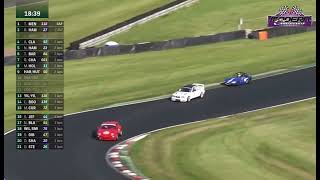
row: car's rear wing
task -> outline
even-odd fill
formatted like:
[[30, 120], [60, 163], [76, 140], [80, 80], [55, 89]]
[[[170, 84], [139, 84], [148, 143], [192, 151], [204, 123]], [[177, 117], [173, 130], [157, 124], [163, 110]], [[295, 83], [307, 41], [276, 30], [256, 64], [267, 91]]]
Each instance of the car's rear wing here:
[[198, 83], [194, 83], [191, 85], [200, 86], [204, 87], [206, 85]]

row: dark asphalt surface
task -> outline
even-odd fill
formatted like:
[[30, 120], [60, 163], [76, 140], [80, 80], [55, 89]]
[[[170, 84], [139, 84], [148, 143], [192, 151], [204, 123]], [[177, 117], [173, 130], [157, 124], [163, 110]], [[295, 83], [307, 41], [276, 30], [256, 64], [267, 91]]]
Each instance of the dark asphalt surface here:
[[4, 8], [12, 7], [16, 6], [16, 2], [18, 2], [20, 5], [25, 4], [33, 3], [38, 2], [45, 1], [43, 0], [4, 0]]
[[105, 158], [105, 154], [110, 147], [116, 143], [109, 142], [101, 142], [97, 141], [91, 137], [91, 133], [100, 122], [107, 120], [121, 120], [124, 127], [124, 135], [121, 140], [149, 131], [173, 125], [242, 112], [303, 99], [316, 96], [316, 67], [306, 69], [254, 81], [250, 84], [246, 86], [236, 87], [223, 87], [208, 91], [203, 99], [196, 99], [188, 103], [177, 103], [171, 102], [167, 99], [133, 105], [126, 106], [84, 113], [65, 117], [65, 149], [54, 151], [17, 151], [15, 148], [15, 132], [9, 134], [4, 137], [4, 173], [6, 180], [115, 180], [126, 179], [107, 165]]
[[4, 8], [12, 7], [16, 5], [16, 0], [4, 0]]

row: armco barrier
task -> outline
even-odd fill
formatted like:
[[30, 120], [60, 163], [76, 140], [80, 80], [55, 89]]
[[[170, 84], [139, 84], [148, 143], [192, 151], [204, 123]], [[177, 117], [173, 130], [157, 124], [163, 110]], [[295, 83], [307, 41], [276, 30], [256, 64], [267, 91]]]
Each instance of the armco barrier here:
[[95, 48], [87, 48], [86, 50], [85, 48], [86, 55], [91, 57], [98, 56], [98, 54], [100, 54], [99, 50], [101, 49]]
[[176, 48], [181, 48], [191, 46], [213, 43], [242, 39], [249, 38], [254, 39], [258, 39], [259, 37], [258, 33], [261, 31], [268, 31], [268, 38], [293, 34], [316, 30], [316, 22], [313, 22], [313, 25], [310, 27], [298, 27], [290, 28], [286, 27], [268, 28], [253, 31], [247, 35], [247, 30], [242, 30], [230, 32], [221, 33], [213, 35], [202, 36], [198, 37], [193, 37], [177, 39], [155, 42], [149, 42], [130, 45], [120, 45], [116, 47], [109, 47], [91, 48], [84, 50], [70, 50], [72, 51], [71, 55], [67, 50], [65, 54], [70, 54], [66, 56], [65, 60], [71, 59], [75, 59], [91, 57], [100, 56], [114, 55], [132, 53], [137, 53], [149, 51], [157, 51]]
[[135, 45], [135, 52], [137, 53], [147, 51], [153, 47], [151, 46], [155, 43], [149, 43], [151, 42], [147, 43], [140, 43]]
[[153, 51], [158, 51], [166, 49], [169, 49], [167, 48], [169, 43], [171, 42], [169, 41], [162, 41], [160, 42], [153, 43], [155, 44], [152, 46], [150, 50]]
[[268, 28], [256, 30], [249, 34], [248, 37], [248, 38], [253, 39], [259, 39], [259, 32], [264, 31], [266, 31], [268, 34], [268, 38], [271, 38], [281, 36], [294, 34], [306, 32], [311, 31], [315, 31], [316, 29], [316, 21], [313, 21], [312, 26], [310, 27], [280, 27]]
[[69, 45], [71, 46], [66, 49], [73, 50], [75, 50], [80, 48], [80, 46], [89, 47], [87, 46], [92, 46], [92, 44], [102, 43], [100, 39], [105, 39], [110, 36], [120, 32], [128, 29], [135, 25], [143, 23], [152, 19], [166, 14], [182, 7], [187, 6], [192, 3], [196, 1], [197, 0], [176, 0], [174, 1], [169, 3], [162, 6], [149, 11], [145, 13], [141, 14], [122, 22], [95, 33], [83, 38], [73, 42]]
[[189, 6], [199, 0], [188, 0], [186, 1], [181, 3], [177, 5], [175, 5], [164, 10], [162, 10], [144, 18], [138, 20], [129, 24], [123, 26], [119, 28], [107, 33], [97, 37], [81, 43], [79, 45], [79, 49], [84, 49], [88, 47], [93, 47], [97, 45], [101, 44], [107, 41], [109, 37], [113, 36], [114, 35], [128, 30], [133, 27], [137, 25], [142, 24], [153, 19], [163, 16], [169, 13], [177, 10], [181, 8]]
[[[91, 57], [113, 55], [118, 55], [123, 54], [136, 53], [150, 51], [158, 51], [175, 48], [181, 48], [185, 47], [218, 42], [249, 38], [252, 39], [258, 39], [259, 37], [258, 33], [261, 31], [268, 31], [268, 38], [306, 32], [316, 30], [316, 22], [313, 22], [312, 27], [306, 27], [284, 28], [286, 27], [268, 28], [252, 31], [247, 30], [243, 30], [231, 32], [221, 33], [213, 35], [202, 36], [198, 37], [193, 37], [177, 39], [155, 42], [142, 43], [138, 44], [126, 45], [121, 45], [114, 47], [108, 47], [106, 46], [98, 48], [95, 47], [91, 48], [76, 50], [69, 50], [65, 51], [65, 60], [79, 59]], [[8, 56], [4, 58], [4, 65], [15, 65], [15, 56]]]
[[4, 57], [4, 63], [5, 67], [7, 65], [15, 65], [16, 61], [16, 56], [8, 56]]
[[120, 53], [120, 48], [118, 46], [114, 46], [110, 47], [105, 46], [99, 49], [101, 49], [101, 53], [100, 56], [111, 55], [121, 54]]
[[120, 54], [137, 53], [149, 51], [157, 51], [176, 48], [181, 48], [185, 47], [211, 43], [241, 39], [246, 39], [246, 30], [241, 30], [239, 31], [229, 32], [197, 37], [193, 37], [177, 39], [163, 41], [155, 42], [149, 42], [141, 43], [130, 45], [108, 46], [97, 48], [89, 48], [82, 50], [83, 49], [77, 50], [70, 50], [65, 52], [66, 56], [65, 55], [65, 60], [71, 59], [75, 59], [91, 57], [99, 56], [116, 55]]
[[134, 45], [121, 45], [119, 46], [120, 54], [126, 54], [134, 52], [135, 48]]
[[89, 57], [87, 53], [87, 50], [72, 50], [70, 51], [65, 51], [64, 56], [65, 56], [65, 60], [74, 59], [80, 59], [84, 57]]

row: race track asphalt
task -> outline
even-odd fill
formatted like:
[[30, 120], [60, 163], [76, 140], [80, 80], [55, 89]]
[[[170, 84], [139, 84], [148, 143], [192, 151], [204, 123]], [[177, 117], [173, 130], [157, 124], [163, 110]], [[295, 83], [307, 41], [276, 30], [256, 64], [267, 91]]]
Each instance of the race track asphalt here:
[[126, 179], [109, 167], [105, 160], [105, 154], [110, 147], [116, 143], [110, 142], [100, 142], [92, 138], [91, 133], [100, 122], [107, 120], [121, 120], [124, 127], [124, 133], [123, 140], [136, 135], [149, 131], [173, 125], [242, 112], [303, 99], [316, 96], [316, 67], [306, 69], [254, 81], [250, 84], [246, 86], [236, 87], [222, 87], [208, 91], [203, 99], [196, 99], [188, 103], [177, 103], [171, 102], [167, 99], [160, 100], [133, 105], [95, 111], [73, 115], [65, 117], [65, 149], [53, 151], [17, 151], [15, 148], [15, 132], [10, 133], [4, 137], [4, 173], [6, 180], [115, 180]]
[[43, 0], [4, 0], [4, 8], [12, 7], [16, 6], [17, 2], [21, 5], [22, 4], [26, 5], [24, 4], [26, 4], [38, 2], [45, 1]]
[[4, 0], [4, 8], [6, 8], [16, 6], [16, 0]]

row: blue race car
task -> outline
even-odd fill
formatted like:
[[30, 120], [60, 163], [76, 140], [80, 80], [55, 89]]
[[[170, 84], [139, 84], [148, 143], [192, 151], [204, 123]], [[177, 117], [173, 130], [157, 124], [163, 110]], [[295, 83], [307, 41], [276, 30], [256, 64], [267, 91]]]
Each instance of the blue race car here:
[[223, 84], [228, 85], [226, 86], [235, 85], [241, 85], [248, 84], [252, 79], [252, 78], [249, 74], [241, 72], [237, 72], [234, 76], [225, 79]]

